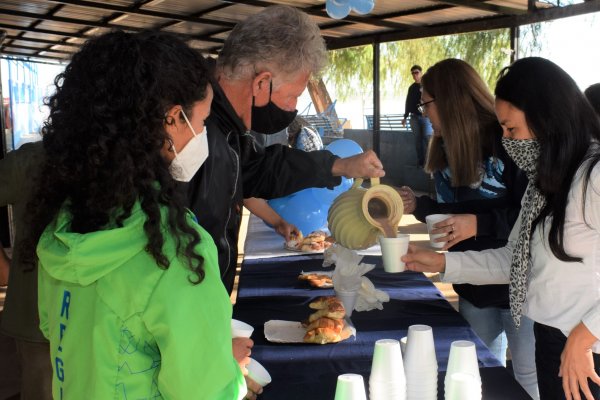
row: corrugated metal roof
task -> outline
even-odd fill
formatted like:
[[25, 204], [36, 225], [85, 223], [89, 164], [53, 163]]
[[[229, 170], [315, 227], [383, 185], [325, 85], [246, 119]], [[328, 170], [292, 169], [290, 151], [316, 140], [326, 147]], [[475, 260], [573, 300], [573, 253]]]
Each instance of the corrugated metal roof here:
[[270, 5], [285, 4], [297, 7], [308, 13], [321, 28], [329, 48], [340, 48], [370, 43], [440, 35], [442, 34], [501, 28], [592, 12], [600, 11], [600, 0], [553, 0], [554, 4], [525, 0], [375, 0], [375, 7], [371, 14], [364, 16], [352, 14], [342, 20], [333, 20], [325, 13], [325, 0], [246, 0], [234, 1], [206, 0], [110, 0], [99, 1], [80, 0], [0, 0], [0, 30], [6, 31], [6, 37], [0, 48], [0, 55], [65, 62], [86, 39], [112, 29], [137, 30], [149, 28], [167, 30], [187, 36], [192, 46], [207, 54], [217, 53], [232, 27], [238, 22]]

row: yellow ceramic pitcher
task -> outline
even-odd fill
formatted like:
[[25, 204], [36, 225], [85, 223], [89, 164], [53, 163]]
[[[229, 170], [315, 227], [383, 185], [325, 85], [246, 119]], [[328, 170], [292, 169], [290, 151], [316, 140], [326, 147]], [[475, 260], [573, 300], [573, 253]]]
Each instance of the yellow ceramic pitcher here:
[[376, 244], [378, 235], [384, 234], [383, 219], [396, 232], [403, 213], [403, 205], [401, 197], [392, 187], [380, 184], [378, 178], [371, 178], [371, 188], [367, 189], [361, 187], [363, 179], [355, 179], [352, 188], [338, 196], [334, 201], [328, 212], [328, 227], [336, 242], [349, 249], [364, 249]]

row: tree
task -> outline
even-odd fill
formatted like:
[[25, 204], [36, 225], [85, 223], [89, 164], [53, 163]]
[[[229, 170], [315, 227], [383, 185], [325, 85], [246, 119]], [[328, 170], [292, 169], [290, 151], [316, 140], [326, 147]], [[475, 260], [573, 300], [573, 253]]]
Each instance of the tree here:
[[[402, 97], [411, 83], [410, 68], [413, 64], [420, 64], [425, 70], [436, 62], [448, 58], [460, 58], [470, 63], [488, 84], [492, 89], [499, 71], [510, 62], [509, 41], [509, 31], [506, 29], [496, 30], [436, 37], [385, 43], [380, 46], [381, 62], [380, 78], [382, 95], [397, 95]], [[372, 92], [372, 64], [373, 50], [371, 45], [330, 51], [330, 67], [324, 78], [327, 83], [333, 86], [338, 99], [345, 100], [351, 97]]]

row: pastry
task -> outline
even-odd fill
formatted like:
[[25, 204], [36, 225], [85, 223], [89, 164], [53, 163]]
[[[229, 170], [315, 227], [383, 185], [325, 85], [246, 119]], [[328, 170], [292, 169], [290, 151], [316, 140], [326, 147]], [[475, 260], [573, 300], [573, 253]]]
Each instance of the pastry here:
[[331, 236], [327, 236], [326, 232], [320, 231], [312, 231], [308, 236], [303, 237], [301, 231], [298, 236], [293, 236], [290, 240], [286, 242], [286, 246], [290, 249], [295, 249], [306, 252], [319, 252], [323, 251], [328, 248], [333, 244], [334, 240]]
[[331, 276], [323, 274], [302, 274], [298, 276], [298, 280], [303, 280], [308, 282], [311, 286], [316, 287], [330, 287], [333, 285]]
[[351, 334], [351, 328], [347, 326], [344, 320], [345, 312], [343, 304], [334, 296], [326, 296], [318, 298], [310, 303], [309, 307], [318, 311], [310, 315], [307, 321], [302, 322], [307, 331], [302, 341], [308, 343], [315, 343], [319, 344], [334, 343], [347, 339]]
[[324, 317], [316, 320], [309, 324], [306, 328], [307, 332], [308, 331], [319, 328], [320, 329], [327, 329], [332, 331], [338, 334], [341, 332], [345, 325], [345, 321], [338, 319], [333, 319]]
[[337, 297], [333, 296], [322, 296], [311, 302], [309, 305], [310, 308], [317, 310], [328, 308], [330, 305], [335, 304], [341, 304], [341, 303]]
[[304, 337], [304, 342], [309, 343], [325, 344], [328, 343], [336, 343], [346, 339], [352, 334], [350, 330], [347, 326], [339, 333], [335, 333], [333, 330], [325, 328], [318, 328], [308, 331]]

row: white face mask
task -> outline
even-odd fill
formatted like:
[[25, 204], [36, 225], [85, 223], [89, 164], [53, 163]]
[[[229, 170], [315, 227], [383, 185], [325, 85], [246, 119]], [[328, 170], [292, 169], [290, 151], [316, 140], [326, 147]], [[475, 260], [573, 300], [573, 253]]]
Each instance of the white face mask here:
[[175, 180], [183, 182], [189, 182], [200, 168], [207, 158], [209, 153], [207, 138], [207, 131], [205, 125], [202, 132], [197, 135], [182, 109], [182, 114], [194, 136], [179, 153], [176, 150], [173, 145], [175, 157], [169, 167], [170, 172]]

